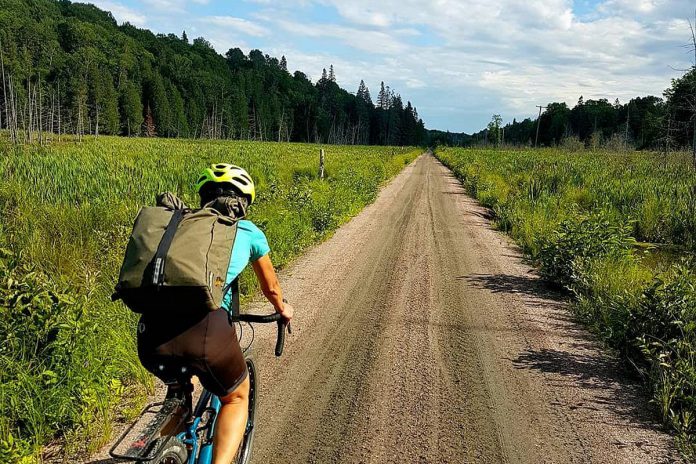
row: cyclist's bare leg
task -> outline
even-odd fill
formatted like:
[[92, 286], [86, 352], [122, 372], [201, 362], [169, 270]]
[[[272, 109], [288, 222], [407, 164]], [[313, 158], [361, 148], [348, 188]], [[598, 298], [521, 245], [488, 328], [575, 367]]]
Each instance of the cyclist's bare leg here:
[[213, 464], [230, 464], [234, 458], [242, 440], [246, 426], [248, 411], [248, 400], [250, 383], [248, 375], [245, 380], [231, 393], [224, 397], [220, 398], [222, 404], [216, 420], [213, 451]]

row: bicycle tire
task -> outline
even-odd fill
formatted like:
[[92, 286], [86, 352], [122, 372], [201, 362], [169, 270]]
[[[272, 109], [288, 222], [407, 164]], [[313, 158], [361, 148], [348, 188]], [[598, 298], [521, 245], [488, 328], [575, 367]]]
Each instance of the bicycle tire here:
[[247, 427], [239, 449], [237, 453], [236, 464], [248, 464], [251, 458], [254, 434], [255, 430], [255, 419], [257, 392], [259, 387], [259, 380], [254, 362], [249, 356], [246, 360], [250, 384], [249, 399]]
[[152, 459], [144, 462], [144, 464], [186, 464], [188, 460], [188, 452], [186, 446], [180, 439], [173, 437], [161, 437], [151, 443], [149, 454], [155, 452], [155, 457]]

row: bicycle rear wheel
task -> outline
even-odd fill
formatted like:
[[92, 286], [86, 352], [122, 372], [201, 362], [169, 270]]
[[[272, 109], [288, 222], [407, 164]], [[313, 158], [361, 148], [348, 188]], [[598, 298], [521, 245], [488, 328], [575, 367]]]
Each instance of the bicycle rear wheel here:
[[177, 438], [171, 437], [161, 437], [154, 441], [151, 445], [149, 454], [155, 453], [155, 457], [152, 459], [144, 462], [144, 464], [186, 464], [188, 460], [188, 452], [183, 442]]
[[247, 358], [246, 361], [250, 383], [248, 414], [247, 427], [235, 461], [238, 464], [246, 464], [250, 461], [252, 449], [253, 439], [255, 428], [255, 414], [258, 385], [258, 378], [254, 362], [251, 358]]

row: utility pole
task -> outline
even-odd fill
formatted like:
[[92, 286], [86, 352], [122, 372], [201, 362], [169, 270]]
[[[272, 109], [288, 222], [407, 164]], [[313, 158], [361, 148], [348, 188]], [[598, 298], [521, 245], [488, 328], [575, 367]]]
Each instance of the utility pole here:
[[546, 109], [548, 107], [544, 106], [537, 105], [536, 107], [540, 108], [539, 109], [539, 113], [537, 121], [537, 128], [536, 132], [535, 143], [534, 147], [537, 148], [539, 131], [540, 123], [540, 118], [542, 109]]
[[628, 132], [629, 128], [630, 112], [630, 100], [627, 106], [627, 115], [625, 131], [624, 140], [624, 150], [628, 150]]

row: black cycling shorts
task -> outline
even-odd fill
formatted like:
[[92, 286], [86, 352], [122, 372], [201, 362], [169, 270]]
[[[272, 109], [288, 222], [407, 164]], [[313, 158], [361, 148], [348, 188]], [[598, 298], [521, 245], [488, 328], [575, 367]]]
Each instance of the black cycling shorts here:
[[197, 376], [204, 388], [218, 396], [225, 396], [237, 388], [247, 376], [246, 363], [238, 341], [235, 327], [229, 323], [226, 311], [220, 309], [202, 314], [164, 313], [143, 315], [138, 326], [138, 352], [140, 360], [144, 367], [165, 382], [172, 382], [182, 377], [182, 368], [188, 374]]

